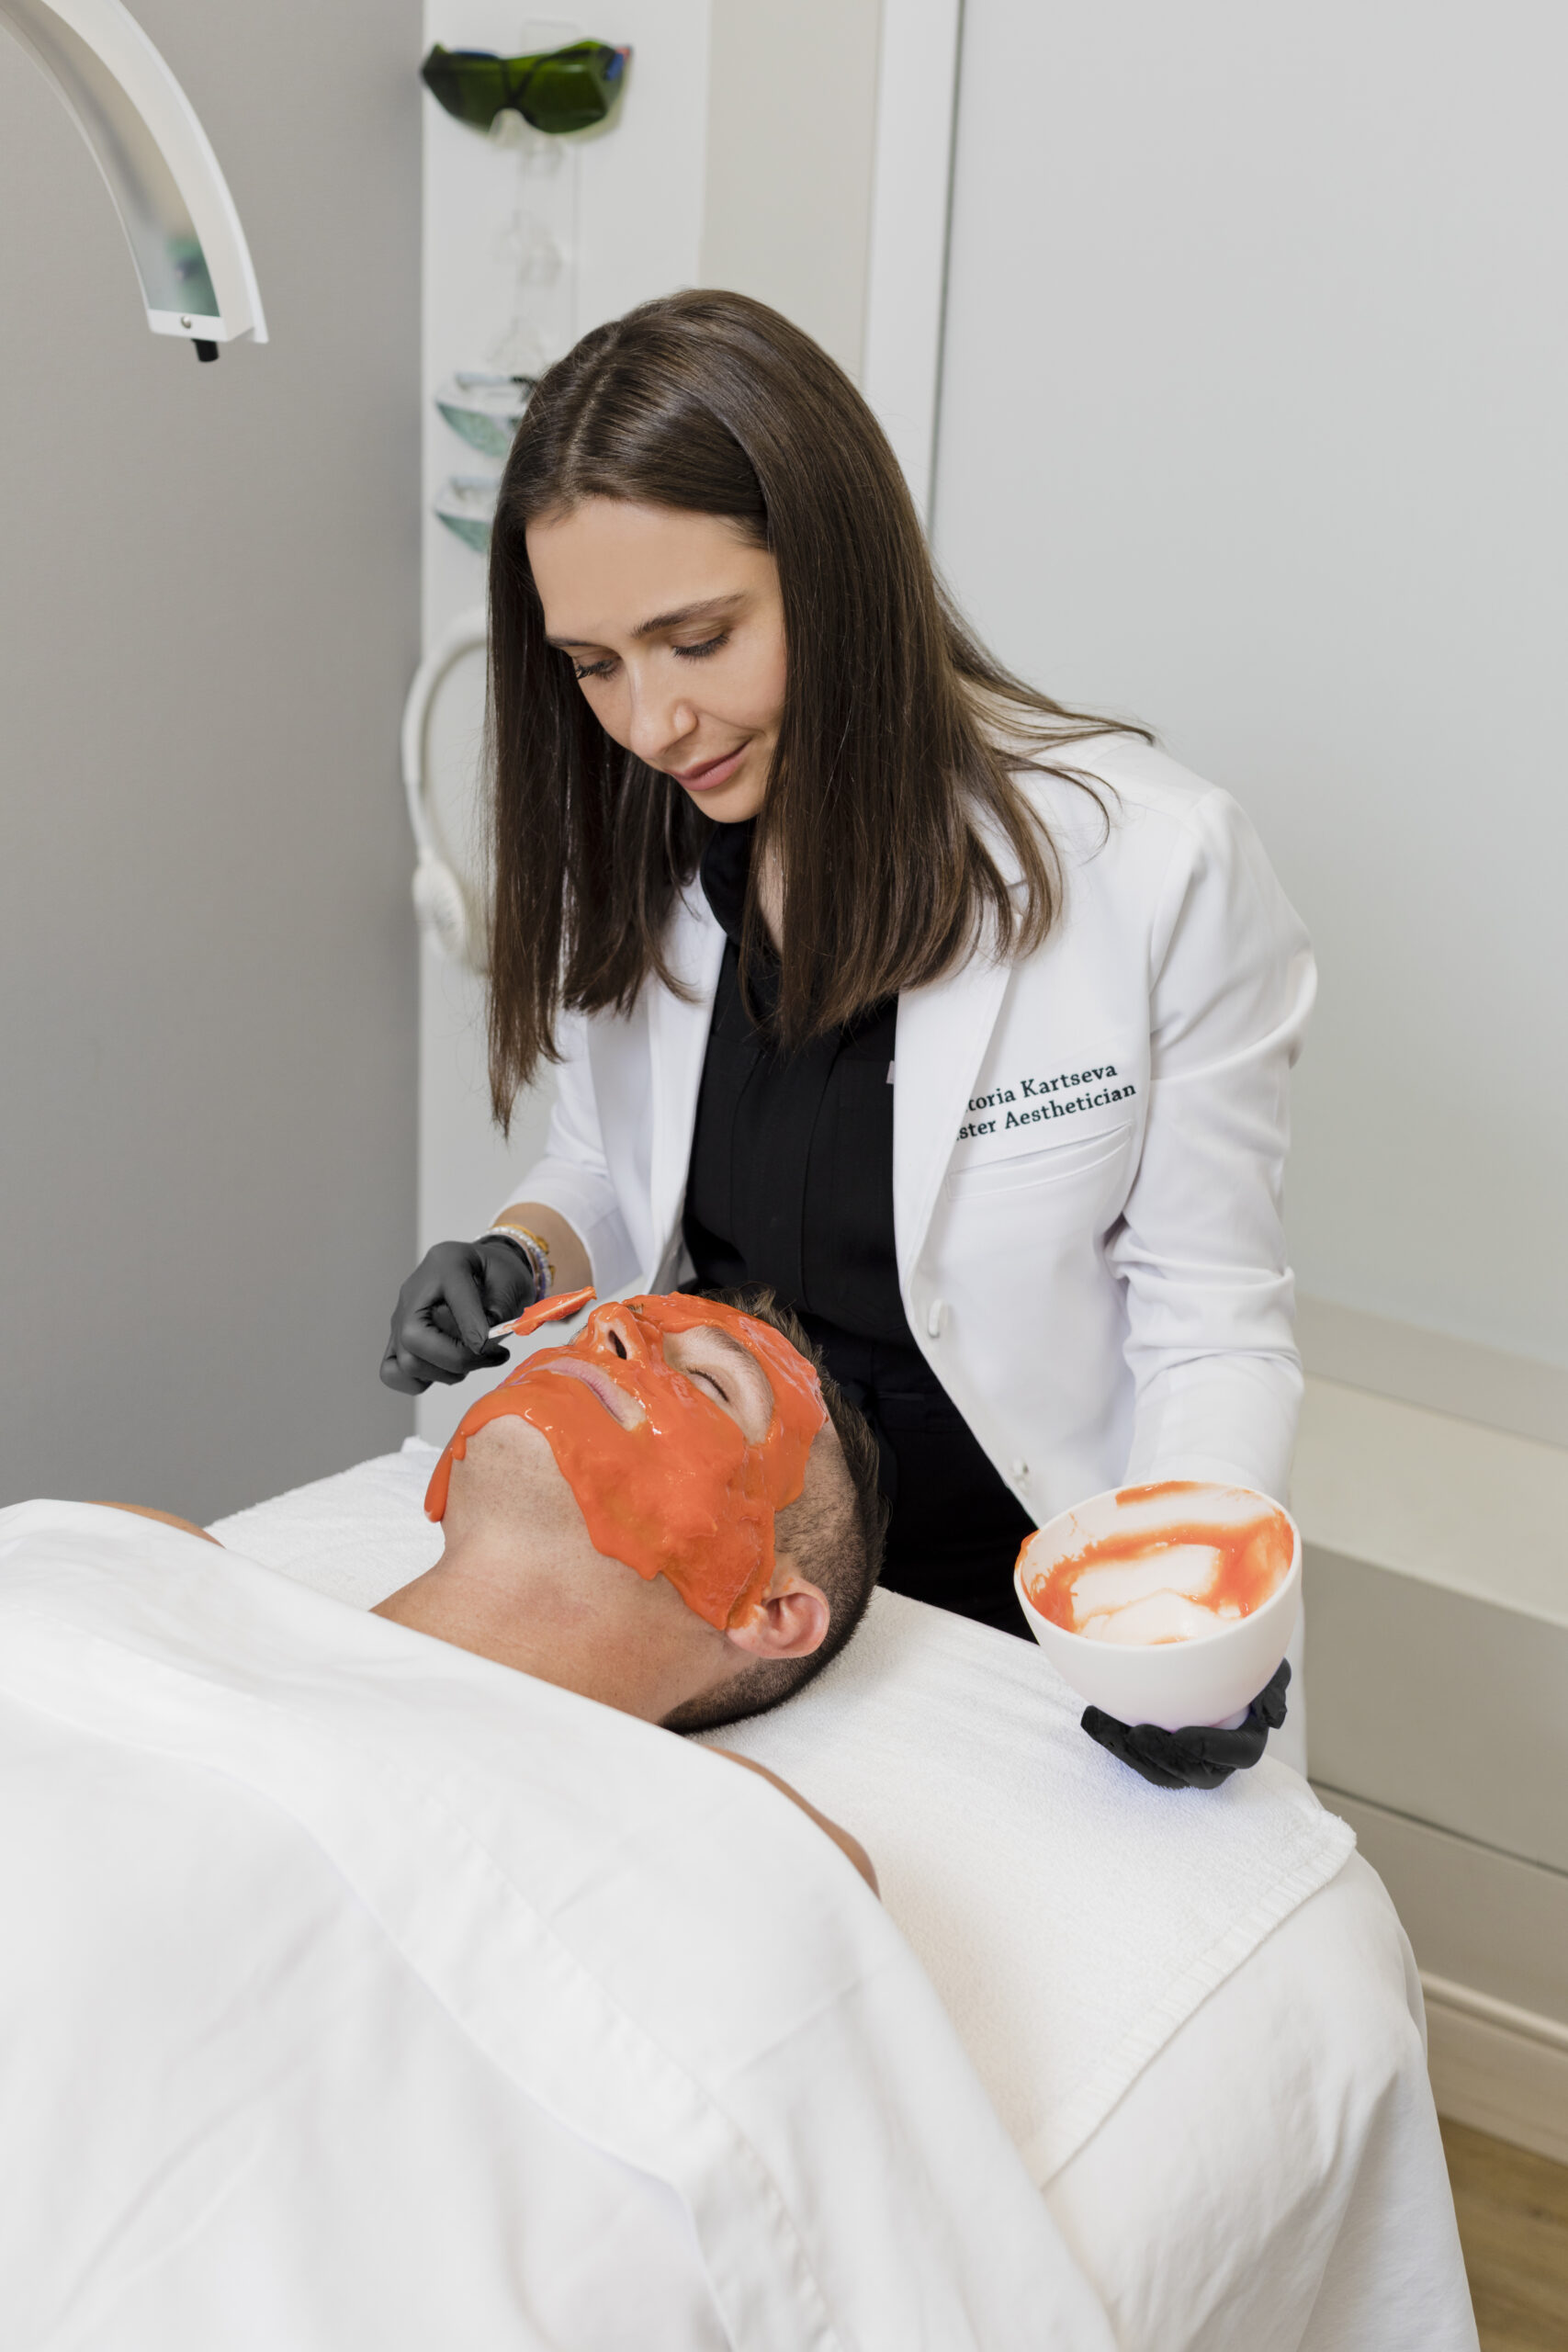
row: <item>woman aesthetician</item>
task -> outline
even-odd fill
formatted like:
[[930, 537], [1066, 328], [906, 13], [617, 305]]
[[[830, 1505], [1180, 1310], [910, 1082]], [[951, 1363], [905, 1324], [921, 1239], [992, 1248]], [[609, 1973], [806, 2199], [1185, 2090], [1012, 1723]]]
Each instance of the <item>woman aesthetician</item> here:
[[[1011, 1570], [1030, 1528], [1087, 1495], [1127, 1482], [1207, 1477], [1284, 1494], [1301, 1387], [1279, 1213], [1289, 1077], [1314, 992], [1309, 944], [1242, 812], [1125, 726], [1069, 713], [1001, 670], [970, 635], [939, 586], [902, 474], [871, 412], [839, 368], [781, 315], [735, 294], [695, 291], [651, 303], [590, 334], [539, 383], [510, 452], [494, 523], [490, 582], [493, 809], [490, 1036], [497, 1117], [550, 1057], [561, 1065], [548, 1147], [487, 1236], [433, 1249], [400, 1293], [381, 1377], [407, 1392], [506, 1360], [484, 1333], [546, 1290], [766, 1283], [793, 1308], [881, 1438], [891, 1510], [886, 1585], [1021, 1633]], [[1086, 1725], [1150, 1777], [1206, 1784], [1258, 1755], [1283, 1704], [1272, 1691], [1241, 1731], [1126, 1736], [1102, 1717]]]

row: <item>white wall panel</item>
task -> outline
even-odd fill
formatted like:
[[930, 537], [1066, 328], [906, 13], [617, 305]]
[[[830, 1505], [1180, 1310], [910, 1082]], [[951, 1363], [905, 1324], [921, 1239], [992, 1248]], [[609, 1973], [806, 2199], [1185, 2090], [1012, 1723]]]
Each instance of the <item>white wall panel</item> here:
[[[582, 333], [644, 300], [696, 281], [705, 187], [709, 35], [709, 0], [617, 0], [611, 13], [576, 19], [531, 17], [502, 0], [426, 0], [426, 40], [512, 52], [591, 35], [632, 46], [623, 98], [605, 126], [523, 155], [498, 147], [424, 103], [424, 441], [423, 616], [427, 644], [458, 614], [485, 602], [485, 558], [463, 546], [429, 511], [446, 475], [482, 470], [435, 413], [431, 395], [454, 368], [503, 365], [516, 329], [538, 341], [533, 368], [561, 356]], [[491, 1124], [486, 1068], [483, 988], [471, 975], [442, 963], [427, 944], [422, 953], [420, 1062], [420, 1245], [480, 1229], [540, 1148], [554, 1089], [549, 1072], [516, 1108], [510, 1142]], [[475, 660], [455, 670], [432, 715], [432, 767], [454, 832], [476, 808], [483, 702], [482, 666]], [[562, 270], [553, 285], [519, 283], [519, 219], [543, 221], [562, 254]], [[419, 1433], [443, 1442], [472, 1396], [493, 1385], [491, 1373], [452, 1390], [434, 1389], [417, 1406]]]
[[941, 374], [951, 174], [962, 0], [884, 0], [863, 363], [862, 385], [902, 465], [923, 520], [929, 515]]

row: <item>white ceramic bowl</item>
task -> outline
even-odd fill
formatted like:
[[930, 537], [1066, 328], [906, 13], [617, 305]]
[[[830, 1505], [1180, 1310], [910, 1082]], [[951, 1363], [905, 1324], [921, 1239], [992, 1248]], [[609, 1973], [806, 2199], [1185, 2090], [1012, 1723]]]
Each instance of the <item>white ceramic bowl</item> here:
[[[1283, 1658], [1299, 1616], [1302, 1567], [1301, 1538], [1293, 1521], [1266, 1496], [1240, 1487], [1193, 1484], [1176, 1492], [1127, 1488], [1097, 1495], [1053, 1519], [1025, 1542], [1014, 1575], [1019, 1599], [1034, 1636], [1065, 1679], [1086, 1701], [1127, 1724], [1155, 1724], [1166, 1729], [1218, 1724], [1235, 1718], [1269, 1681]], [[1067, 1630], [1040, 1613], [1032, 1601], [1025, 1583], [1111, 1532], [1193, 1519], [1233, 1520], [1255, 1516], [1264, 1510], [1277, 1512], [1292, 1531], [1291, 1566], [1272, 1594], [1247, 1616], [1215, 1623], [1213, 1630], [1187, 1639], [1144, 1643], [1111, 1642]]]

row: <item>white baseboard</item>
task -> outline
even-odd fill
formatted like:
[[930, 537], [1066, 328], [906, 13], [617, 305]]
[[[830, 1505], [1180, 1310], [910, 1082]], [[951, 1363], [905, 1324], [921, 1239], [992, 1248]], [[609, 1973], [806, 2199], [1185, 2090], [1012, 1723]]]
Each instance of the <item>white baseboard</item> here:
[[1297, 1336], [1306, 1370], [1321, 1377], [1555, 1445], [1568, 1447], [1568, 1369], [1302, 1294], [1297, 1300]]
[[1438, 2114], [1568, 2165], [1568, 2027], [1423, 1972], [1428, 2034], [1428, 2067]]

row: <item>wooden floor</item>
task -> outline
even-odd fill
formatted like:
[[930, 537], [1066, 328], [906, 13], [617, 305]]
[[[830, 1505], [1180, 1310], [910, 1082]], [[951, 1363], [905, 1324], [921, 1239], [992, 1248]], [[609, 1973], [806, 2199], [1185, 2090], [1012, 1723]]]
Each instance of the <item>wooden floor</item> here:
[[1444, 2118], [1441, 2129], [1483, 2352], [1563, 2352], [1568, 2346], [1568, 2168]]

